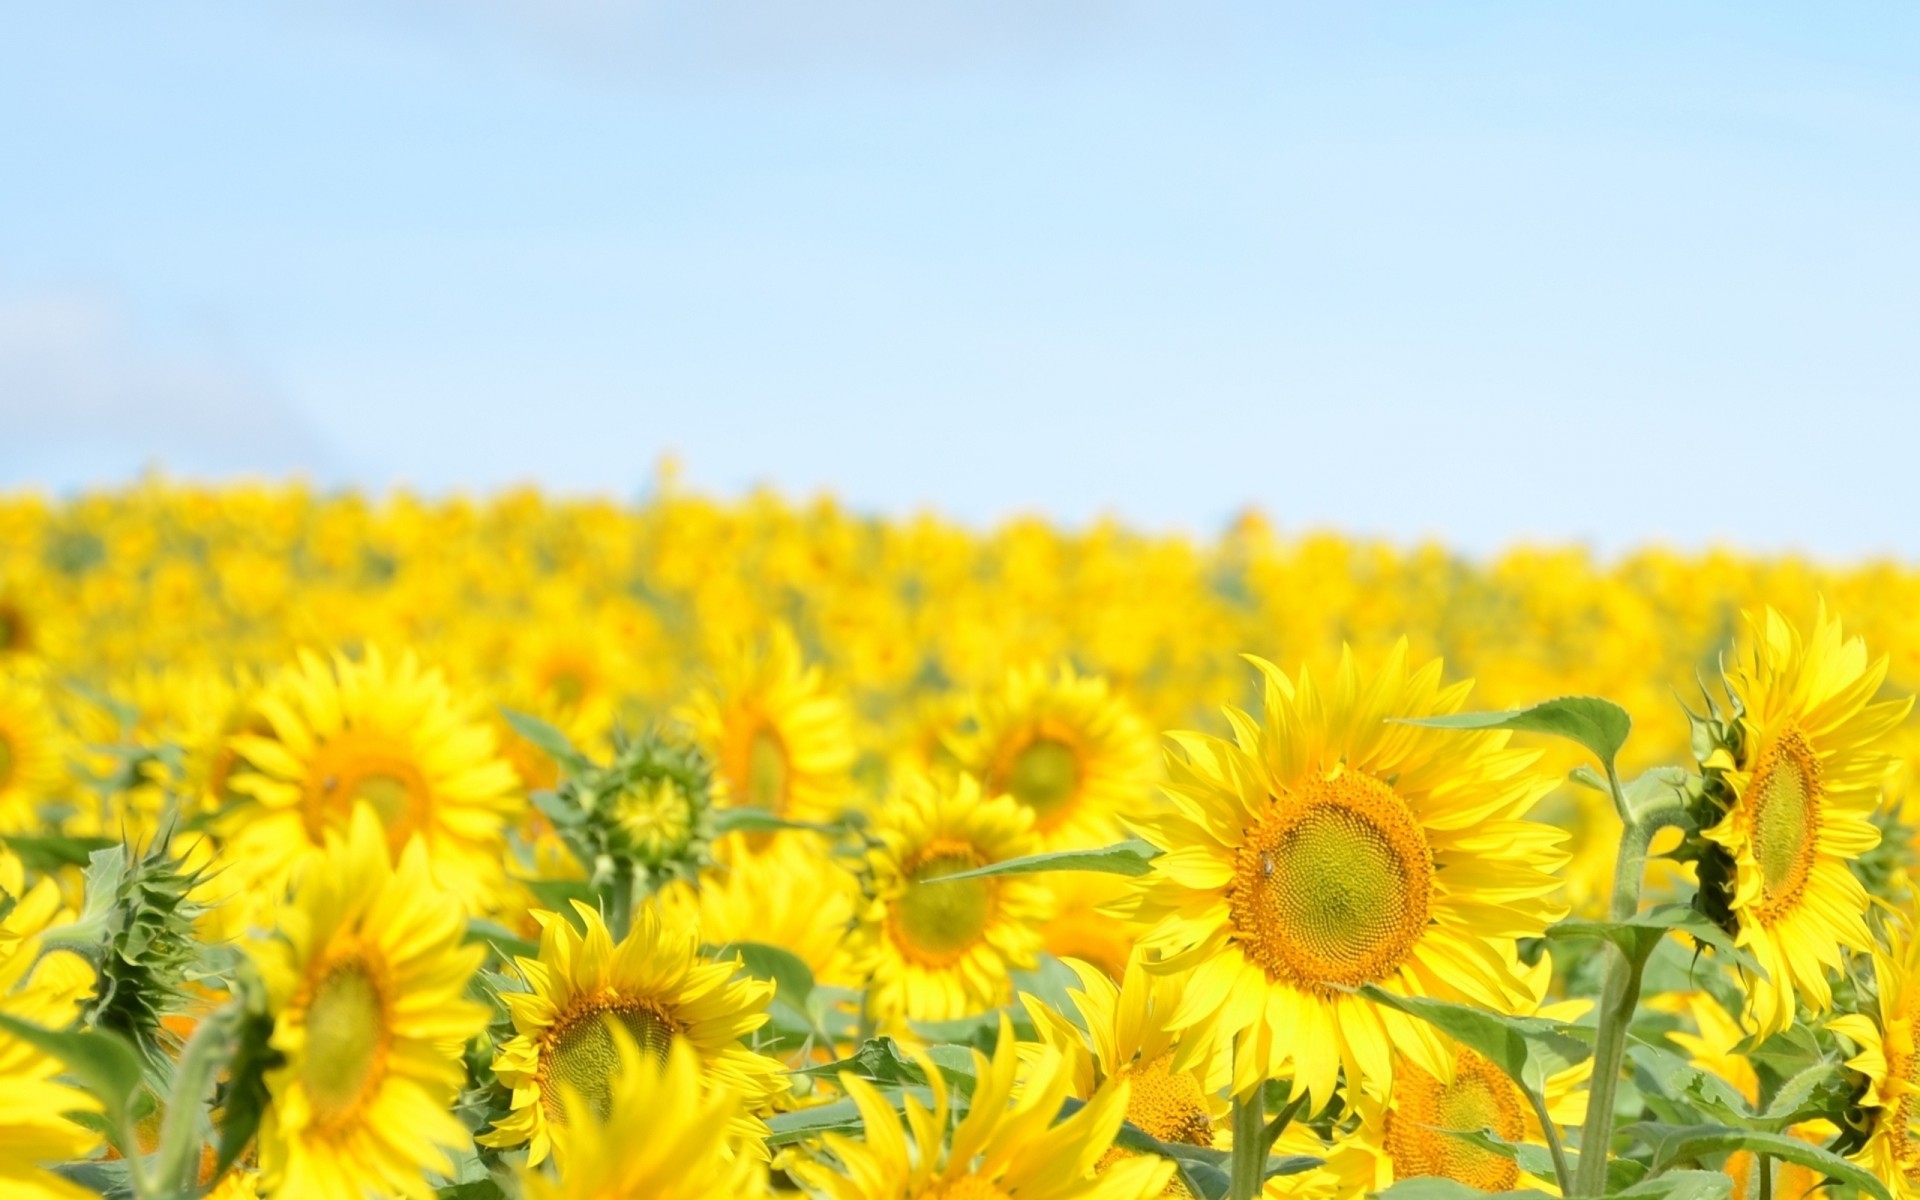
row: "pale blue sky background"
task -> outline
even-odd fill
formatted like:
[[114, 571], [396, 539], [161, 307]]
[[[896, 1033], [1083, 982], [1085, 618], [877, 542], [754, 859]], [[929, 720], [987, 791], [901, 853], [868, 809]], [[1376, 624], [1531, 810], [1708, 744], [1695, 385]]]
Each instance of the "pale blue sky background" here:
[[928, 505], [975, 522], [1033, 509], [1073, 522], [1108, 511], [1149, 527], [1208, 531], [1250, 502], [1287, 527], [1326, 525], [1489, 550], [1521, 538], [1584, 538], [1608, 551], [1646, 539], [1920, 557], [1920, 7], [1907, 3], [1269, 4], [894, 0], [369, 0], [329, 4], [0, 2], [0, 487], [121, 481], [154, 460], [185, 476], [299, 470], [322, 482], [483, 489], [530, 478], [561, 490], [636, 495], [663, 451], [678, 451], [693, 485], [732, 494], [760, 480], [892, 513]]

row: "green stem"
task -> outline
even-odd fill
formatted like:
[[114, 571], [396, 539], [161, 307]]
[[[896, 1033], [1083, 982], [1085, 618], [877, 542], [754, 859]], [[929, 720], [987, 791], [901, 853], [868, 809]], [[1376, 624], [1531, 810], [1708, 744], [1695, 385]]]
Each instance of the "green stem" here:
[[1263, 1142], [1265, 1118], [1261, 1087], [1256, 1087], [1250, 1097], [1235, 1096], [1232, 1101], [1232, 1127], [1233, 1143], [1230, 1162], [1230, 1181], [1229, 1200], [1254, 1200], [1261, 1195], [1265, 1171], [1265, 1156]]
[[201, 1142], [196, 1133], [215, 1076], [231, 1057], [233, 1028], [239, 1010], [236, 1004], [202, 1019], [182, 1051], [163, 1118], [155, 1175], [169, 1195], [194, 1195], [199, 1185], [200, 1156], [196, 1152]]
[[1278, 1114], [1264, 1126], [1261, 1136], [1261, 1153], [1263, 1158], [1269, 1155], [1274, 1144], [1308, 1101], [1308, 1093], [1302, 1091], [1291, 1098]]
[[1772, 1164], [1769, 1156], [1761, 1154], [1755, 1156], [1756, 1168], [1758, 1175], [1758, 1200], [1772, 1200], [1773, 1187], [1772, 1170]]
[[[1638, 1003], [1644, 962], [1630, 958], [1623, 948], [1610, 945], [1595, 1043], [1593, 1070], [1573, 1195], [1592, 1196], [1604, 1195], [1613, 1129], [1615, 1104], [1628, 1030]], [[1641, 814], [1632, 813], [1615, 782], [1615, 801], [1625, 823], [1620, 842], [1608, 919], [1617, 923], [1629, 920], [1638, 913], [1647, 858], [1652, 837], [1660, 829], [1685, 819], [1678, 811], [1666, 810]]]
[[1557, 1184], [1562, 1196], [1570, 1196], [1573, 1176], [1559, 1132], [1542, 1096], [1532, 1088], [1523, 1088], [1532, 1106], [1544, 1134], [1553, 1162]]
[[625, 939], [630, 931], [633, 905], [634, 882], [630, 867], [622, 863], [613, 873], [611, 884], [610, 911], [608, 915], [609, 931], [616, 945]]

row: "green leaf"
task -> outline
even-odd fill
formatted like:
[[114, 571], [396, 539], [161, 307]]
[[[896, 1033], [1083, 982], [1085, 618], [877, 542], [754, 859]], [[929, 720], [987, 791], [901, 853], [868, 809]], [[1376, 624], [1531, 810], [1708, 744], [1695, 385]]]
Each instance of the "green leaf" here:
[[521, 737], [545, 753], [557, 763], [570, 770], [577, 770], [590, 762], [558, 728], [540, 718], [502, 707], [500, 711], [507, 724]]
[[538, 958], [538, 946], [536, 942], [522, 937], [494, 922], [480, 918], [470, 918], [464, 940], [466, 944], [481, 943], [488, 945], [502, 961], [509, 961], [516, 957]]
[[582, 880], [555, 880], [521, 879], [517, 881], [534, 896], [540, 907], [573, 919], [571, 902], [576, 900], [591, 907], [598, 907], [599, 895], [590, 884]]
[[1137, 838], [1095, 850], [1073, 850], [1044, 853], [1006, 860], [970, 870], [923, 880], [922, 884], [928, 884], [1005, 875], [1065, 871], [1082, 871], [1139, 877], [1149, 873], [1151, 861], [1160, 855], [1159, 849], [1146, 841]]
[[1436, 717], [1399, 719], [1399, 723], [1446, 729], [1478, 730], [1495, 729], [1548, 734], [1567, 738], [1585, 747], [1599, 759], [1611, 780], [1618, 778], [1614, 763], [1631, 730], [1631, 716], [1617, 704], [1599, 697], [1570, 696], [1549, 700], [1525, 709], [1502, 712], [1462, 713]]
[[737, 957], [744, 972], [755, 978], [775, 982], [777, 996], [801, 1012], [806, 1012], [806, 1003], [814, 988], [814, 979], [808, 964], [789, 951], [770, 945], [752, 942], [732, 942], [710, 949], [710, 956], [715, 959]]
[[771, 833], [787, 830], [799, 830], [834, 835], [842, 832], [841, 827], [831, 824], [801, 822], [785, 819], [765, 810], [743, 807], [730, 807], [715, 810], [711, 815], [713, 832], [716, 837], [731, 833]]
[[1652, 1176], [1619, 1191], [1609, 1193], [1607, 1200], [1722, 1200], [1731, 1194], [1732, 1179], [1720, 1171], [1674, 1171]]
[[1683, 1127], [1651, 1123], [1639, 1123], [1626, 1127], [1620, 1132], [1648, 1146], [1653, 1152], [1652, 1171], [1656, 1173], [1671, 1165], [1744, 1150], [1804, 1166], [1834, 1180], [1860, 1189], [1881, 1200], [1892, 1200], [1886, 1186], [1872, 1172], [1822, 1148], [1785, 1134], [1741, 1129], [1716, 1125], [1704, 1125]]
[[[817, 1107], [776, 1114], [767, 1119], [770, 1146], [778, 1147], [817, 1137], [825, 1133], [858, 1134], [863, 1126], [858, 1109], [851, 1100], [844, 1099]], [[932, 1108], [931, 1090], [923, 1087], [881, 1088], [880, 1093], [896, 1111], [904, 1109], [904, 1096], [913, 1094], [925, 1106]]]
[[1360, 989], [1360, 994], [1375, 1002], [1418, 1017], [1495, 1063], [1522, 1087], [1539, 1094], [1550, 1076], [1591, 1057], [1591, 1046], [1558, 1023], [1540, 1018], [1504, 1016], [1464, 1005], [1426, 997], [1400, 996], [1372, 984]]
[[1551, 1200], [1548, 1194], [1533, 1188], [1497, 1193], [1488, 1193], [1463, 1183], [1439, 1176], [1420, 1176], [1400, 1180], [1374, 1195], [1384, 1200], [1483, 1200], [1491, 1194], [1516, 1200]]
[[1703, 943], [1712, 946], [1721, 957], [1764, 978], [1766, 973], [1749, 954], [1735, 945], [1730, 937], [1700, 914], [1686, 905], [1666, 904], [1635, 915], [1626, 921], [1564, 920], [1548, 928], [1546, 934], [1551, 939], [1598, 939], [1613, 942], [1635, 963], [1642, 964], [1671, 932], [1683, 932]]
[[1780, 1131], [1800, 1122], [1844, 1107], [1850, 1096], [1836, 1061], [1827, 1060], [1815, 1063], [1784, 1081], [1775, 1092], [1759, 1122], [1764, 1128]]
[[0, 1013], [0, 1030], [59, 1060], [73, 1078], [100, 1101], [111, 1129], [117, 1134], [127, 1129], [134, 1101], [142, 1085], [142, 1067], [138, 1053], [130, 1043], [116, 1034], [94, 1031], [65, 1031], [53, 1030]]
[[440, 1187], [435, 1194], [438, 1200], [511, 1200], [499, 1183], [491, 1179], [482, 1179]]
[[0, 840], [19, 857], [26, 868], [39, 873], [51, 873], [64, 868], [87, 866], [93, 852], [109, 849], [119, 844], [116, 839], [101, 837], [18, 836], [8, 836]]
[[836, 1080], [843, 1072], [879, 1085], [924, 1085], [927, 1081], [925, 1074], [918, 1064], [901, 1054], [896, 1043], [889, 1037], [869, 1038], [851, 1057], [803, 1069], [796, 1074]]
[[1630, 1036], [1627, 1051], [1642, 1085], [1668, 1100], [1684, 1105], [1729, 1124], [1744, 1125], [1751, 1121], [1751, 1114], [1743, 1097], [1730, 1085], [1716, 1075], [1694, 1066], [1679, 1055], [1644, 1039]]

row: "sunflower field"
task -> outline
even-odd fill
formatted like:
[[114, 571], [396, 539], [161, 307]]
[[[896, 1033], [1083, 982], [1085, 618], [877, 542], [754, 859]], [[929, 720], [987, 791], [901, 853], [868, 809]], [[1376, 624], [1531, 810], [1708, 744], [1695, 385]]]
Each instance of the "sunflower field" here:
[[683, 493], [669, 478], [635, 506], [509, 493], [481, 501], [151, 482], [67, 500], [0, 495], [0, 1197], [526, 1200], [794, 1196], [829, 1200], [1136, 1200], [1151, 1197], [1449, 1200], [1484, 1193], [1689, 1200], [1920, 1197], [1920, 932], [1915, 909], [1911, 694], [1920, 684], [1920, 570], [1653, 550], [1604, 561], [1574, 548], [1519, 548], [1493, 559], [1279, 530], [1250, 514], [1213, 539], [1015, 521], [982, 533], [929, 517], [889, 520], [763, 494], [725, 503]]

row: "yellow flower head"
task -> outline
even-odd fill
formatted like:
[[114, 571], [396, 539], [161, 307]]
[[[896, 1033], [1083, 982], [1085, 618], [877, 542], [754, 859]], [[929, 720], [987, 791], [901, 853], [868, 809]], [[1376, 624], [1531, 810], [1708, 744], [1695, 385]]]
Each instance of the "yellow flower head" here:
[[721, 947], [737, 942], [759, 942], [789, 951], [806, 963], [817, 982], [837, 986], [857, 986], [848, 948], [848, 932], [855, 922], [860, 896], [858, 876], [842, 861], [808, 838], [776, 839], [761, 853], [729, 855], [703, 872], [696, 881], [675, 881], [656, 895], [655, 901], [668, 918], [697, 928], [706, 945]]
[[433, 884], [423, 843], [412, 839], [392, 864], [385, 831], [369, 805], [357, 806], [344, 833], [329, 830], [324, 851], [298, 874], [290, 901], [280, 913], [278, 935], [254, 947], [274, 1018], [272, 1045], [286, 1060], [266, 1077], [271, 1101], [260, 1131], [261, 1171], [269, 1192], [328, 1200], [358, 1200], [370, 1193], [431, 1197], [424, 1172], [453, 1170], [448, 1150], [468, 1145], [468, 1132], [448, 1110], [464, 1078], [462, 1047], [486, 1026], [486, 1009], [464, 997], [468, 981], [484, 955], [482, 947], [464, 945], [466, 921], [459, 901]]
[[923, 1063], [935, 1101], [931, 1111], [912, 1095], [905, 1100], [906, 1131], [889, 1103], [866, 1081], [844, 1075], [841, 1081], [863, 1116], [866, 1135], [862, 1141], [832, 1133], [823, 1137], [824, 1156], [792, 1166], [794, 1177], [826, 1200], [921, 1200], [987, 1200], [1014, 1195], [1024, 1200], [1141, 1200], [1162, 1193], [1173, 1173], [1172, 1163], [1145, 1157], [1126, 1158], [1099, 1169], [1125, 1117], [1129, 1082], [1118, 1078], [1095, 1090], [1086, 1105], [1065, 1120], [1055, 1120], [1071, 1090], [1070, 1071], [1059, 1052], [1047, 1046], [1023, 1063], [1009, 1023], [1003, 1019], [994, 1056], [972, 1052], [976, 1083], [968, 1112], [948, 1138], [949, 1102], [946, 1081], [933, 1063]]
[[792, 633], [779, 626], [763, 649], [743, 651], [721, 665], [715, 687], [697, 693], [680, 714], [715, 760], [714, 801], [719, 806], [747, 806], [797, 820], [826, 820], [850, 805], [849, 773], [855, 758], [851, 713], [842, 699], [827, 689], [818, 668], [806, 666]]
[[56, 798], [62, 790], [67, 770], [68, 739], [57, 720], [44, 687], [36, 679], [0, 668], [0, 830], [19, 833], [41, 828], [38, 806], [44, 801]]
[[605, 1113], [618, 1074], [615, 1035], [622, 1033], [649, 1054], [663, 1057], [669, 1046], [684, 1043], [693, 1053], [707, 1082], [742, 1097], [747, 1107], [735, 1121], [737, 1135], [748, 1140], [765, 1135], [756, 1116], [783, 1087], [781, 1063], [749, 1049], [739, 1040], [765, 1023], [774, 985], [736, 976], [734, 962], [702, 962], [693, 930], [664, 920], [651, 904], [640, 908], [628, 937], [616, 944], [597, 911], [576, 902], [574, 908], [584, 932], [559, 913], [535, 913], [543, 925], [539, 958], [515, 960], [529, 991], [503, 993], [516, 1033], [497, 1053], [493, 1070], [512, 1093], [512, 1113], [479, 1139], [482, 1144], [503, 1148], [528, 1145], [530, 1162], [537, 1165], [559, 1146], [554, 1130], [573, 1121], [567, 1095], [581, 1096]]
[[615, 1026], [612, 1040], [618, 1064], [604, 1093], [604, 1115], [588, 1096], [565, 1085], [570, 1104], [588, 1113], [584, 1119], [554, 1128], [556, 1170], [523, 1169], [520, 1180], [527, 1200], [701, 1200], [718, 1197], [753, 1199], [767, 1194], [766, 1150], [757, 1140], [741, 1145], [738, 1132], [744, 1109], [742, 1097], [726, 1088], [705, 1086], [699, 1054], [687, 1041], [675, 1041], [661, 1051], [641, 1047], [623, 1026]]
[[503, 891], [503, 824], [518, 809], [516, 773], [498, 754], [491, 728], [471, 714], [438, 672], [423, 669], [410, 654], [392, 663], [375, 648], [360, 661], [337, 654], [329, 661], [307, 652], [262, 689], [254, 708], [271, 733], [242, 732], [230, 740], [241, 761], [229, 777], [235, 798], [218, 821], [226, 862], [267, 887], [319, 853], [328, 832], [341, 829], [362, 804], [374, 811], [393, 850], [419, 837], [439, 885], [458, 894], [472, 911], [487, 911], [499, 905]]
[[[99, 1114], [99, 1100], [56, 1079], [67, 1071], [64, 1063], [26, 1042], [0, 1032], [0, 1194], [32, 1200], [83, 1200], [95, 1194], [45, 1170], [50, 1164], [84, 1158], [100, 1146], [100, 1135], [68, 1119], [67, 1114]], [[0, 918], [0, 1013], [46, 1027], [61, 1028], [71, 1024], [94, 991], [95, 975], [90, 966], [75, 954], [63, 951], [41, 956], [43, 932], [69, 917], [53, 881], [44, 878], [28, 888], [21, 861], [10, 851], [0, 849], [0, 898], [11, 902], [11, 910]]]
[[[1082, 1022], [1078, 1025], [1034, 996], [1022, 993], [1021, 999], [1043, 1045], [1060, 1054], [1072, 1081], [1072, 1095], [1084, 1100], [1109, 1081], [1125, 1078], [1129, 1084], [1126, 1121], [1161, 1141], [1211, 1147], [1229, 1112], [1223, 1093], [1230, 1073], [1225, 1047], [1206, 1029], [1173, 1030], [1168, 1023], [1184, 995], [1186, 976], [1148, 973], [1137, 954], [1128, 964], [1119, 987], [1095, 966], [1073, 960], [1066, 962], [1080, 978], [1082, 989], [1068, 992]], [[1037, 1058], [1040, 1045], [1022, 1046], [1022, 1054]], [[1117, 1148], [1108, 1154], [1109, 1163], [1130, 1154]]]
[[1148, 793], [1154, 762], [1154, 738], [1123, 700], [1112, 694], [1104, 678], [1079, 675], [1067, 664], [1055, 673], [1037, 665], [1010, 673], [1002, 685], [979, 699], [973, 733], [954, 737], [954, 751], [963, 766], [980, 778], [986, 793], [1009, 795], [1034, 813], [1035, 827], [1046, 849], [1098, 847], [1112, 843], [1120, 834], [1120, 815], [1141, 807]]
[[1890, 949], [1876, 948], [1872, 953], [1876, 998], [1869, 1011], [1837, 1015], [1828, 1027], [1852, 1042], [1857, 1052], [1846, 1066], [1865, 1075], [1869, 1086], [1861, 1102], [1872, 1121], [1867, 1143], [1855, 1157], [1891, 1188], [1897, 1200], [1920, 1198], [1920, 938], [1914, 935], [1919, 914], [1909, 909]]
[[1390, 1086], [1396, 1048], [1431, 1075], [1450, 1078], [1453, 1059], [1430, 1026], [1351, 993], [1364, 984], [1513, 1012], [1533, 999], [1515, 958], [1515, 938], [1538, 935], [1563, 912], [1555, 899], [1565, 834], [1524, 816], [1554, 781], [1531, 770], [1538, 753], [1507, 748], [1507, 734], [1435, 730], [1395, 721], [1459, 711], [1471, 684], [1442, 687], [1438, 660], [1409, 673], [1402, 641], [1375, 676], [1364, 678], [1348, 653], [1325, 689], [1304, 668], [1296, 679], [1255, 658], [1265, 682], [1263, 719], [1228, 708], [1234, 741], [1196, 734], [1174, 735], [1186, 755], [1172, 765], [1171, 808], [1132, 819], [1136, 828], [1162, 850], [1137, 896], [1137, 916], [1153, 927], [1142, 939], [1160, 970], [1194, 970], [1174, 1026], [1217, 1022], [1220, 1035], [1237, 1038], [1233, 1091], [1246, 1095], [1266, 1079], [1290, 1074], [1323, 1105], [1344, 1065], [1350, 1085]]
[[1770, 607], [1757, 619], [1749, 617], [1752, 635], [1727, 682], [1740, 713], [1738, 754], [1717, 752], [1704, 766], [1721, 769], [1738, 797], [1723, 820], [1703, 835], [1730, 854], [1735, 867], [1731, 908], [1739, 924], [1735, 942], [1752, 953], [1767, 975], [1751, 982], [1752, 1015], [1764, 1036], [1792, 1025], [1796, 995], [1814, 1012], [1826, 1011], [1833, 1003], [1825, 972], [1842, 964], [1841, 947], [1865, 951], [1872, 943], [1864, 918], [1869, 899], [1847, 862], [1875, 848], [1881, 835], [1870, 819], [1892, 762], [1882, 745], [1910, 709], [1912, 698], [1873, 703], [1887, 672], [1887, 659], [1869, 660], [1863, 638], [1843, 638], [1840, 624], [1821, 611], [1808, 638]]
[[868, 854], [869, 896], [850, 948], [859, 973], [869, 978], [868, 1009], [879, 1019], [943, 1020], [984, 1011], [1011, 1000], [1011, 971], [1035, 964], [1051, 902], [1047, 887], [1033, 876], [1011, 875], [937, 883], [940, 878], [1036, 852], [1031, 811], [1005, 796], [983, 799], [974, 778], [964, 775], [938, 782], [923, 776], [908, 777], [876, 818], [871, 831], [877, 845]]

